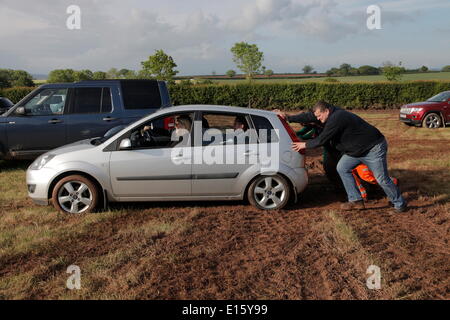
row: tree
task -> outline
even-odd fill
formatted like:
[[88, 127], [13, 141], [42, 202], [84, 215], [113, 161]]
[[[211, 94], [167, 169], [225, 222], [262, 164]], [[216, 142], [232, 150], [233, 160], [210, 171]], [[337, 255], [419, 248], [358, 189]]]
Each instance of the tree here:
[[376, 75], [380, 74], [380, 70], [378, 68], [368, 65], [362, 65], [364, 66], [360, 66], [358, 69], [360, 75]]
[[310, 65], [305, 65], [302, 69], [304, 73], [304, 74], [308, 74], [313, 73], [311, 72], [315, 69]]
[[0, 69], [0, 88], [6, 88], [11, 87], [11, 82], [10, 84], [8, 72], [6, 69]]
[[52, 71], [49, 74], [47, 81], [48, 83], [67, 82], [74, 82], [75, 80], [75, 71], [72, 69], [56, 69]]
[[351, 69], [352, 69], [351, 65], [346, 63], [345, 63], [341, 64], [341, 65], [339, 69], [340, 71], [340, 75], [345, 76], [349, 75], [351, 73]]
[[34, 84], [32, 76], [27, 72], [23, 70], [4, 69], [0, 69], [0, 88], [4, 88], [22, 86], [31, 87], [29, 86], [34, 86]]
[[406, 70], [402, 67], [401, 66], [401, 61], [398, 66], [394, 65], [390, 62], [389, 61], [384, 63], [383, 64], [382, 71], [388, 81], [398, 81], [402, 78], [402, 73]]
[[74, 75], [75, 81], [80, 81], [93, 80], [93, 72], [90, 70], [89, 70], [85, 69], [87, 70], [75, 71]]
[[444, 72], [450, 72], [450, 65], [446, 65], [448, 66], [444, 66], [441, 71]]
[[93, 80], [103, 80], [107, 79], [107, 73], [102, 71], [97, 71], [93, 73]]
[[172, 57], [168, 55], [162, 50], [156, 50], [156, 54], [149, 56], [148, 60], [141, 62], [143, 68], [140, 73], [143, 77], [150, 78], [155, 78], [159, 80], [171, 80], [179, 71], [173, 69], [177, 66]]
[[429, 69], [427, 68], [429, 67], [423, 66], [418, 70], [421, 72], [428, 72]]
[[34, 84], [32, 76], [27, 72], [23, 70], [11, 70], [11, 76], [10, 80], [12, 86], [25, 86], [27, 87], [34, 86]]
[[235, 44], [231, 49], [233, 56], [233, 60], [236, 64], [239, 69], [246, 74], [246, 78], [250, 80], [256, 74], [260, 71], [264, 57], [263, 53], [259, 50], [256, 44], [249, 44], [244, 42], [240, 42]]
[[112, 68], [107, 71], [107, 78], [110, 79], [114, 79], [119, 78], [119, 72], [116, 68]]
[[269, 69], [265, 71], [264, 74], [269, 77], [273, 75], [274, 74], [273, 70]]
[[340, 75], [340, 70], [337, 68], [334, 67], [326, 71], [327, 76], [336, 76]]
[[236, 74], [236, 72], [235, 71], [230, 69], [230, 70], [227, 71], [226, 74], [228, 77], [233, 78]]

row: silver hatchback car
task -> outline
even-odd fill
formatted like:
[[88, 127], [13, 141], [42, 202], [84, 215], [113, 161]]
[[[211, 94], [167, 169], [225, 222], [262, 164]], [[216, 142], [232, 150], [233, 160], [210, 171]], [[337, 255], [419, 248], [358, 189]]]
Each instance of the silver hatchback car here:
[[235, 200], [248, 199], [250, 203], [260, 209], [270, 210], [283, 208], [291, 199], [297, 201], [298, 194], [304, 190], [308, 183], [303, 154], [291, 150], [291, 142], [299, 140], [291, 127], [275, 113], [256, 109], [207, 105], [190, 105], [166, 108], [150, 115], [109, 136], [84, 140], [52, 150], [36, 159], [27, 170], [28, 195], [38, 204], [48, 205], [50, 200], [58, 210], [69, 213], [91, 212], [100, 206], [106, 207], [108, 202], [133, 201]]

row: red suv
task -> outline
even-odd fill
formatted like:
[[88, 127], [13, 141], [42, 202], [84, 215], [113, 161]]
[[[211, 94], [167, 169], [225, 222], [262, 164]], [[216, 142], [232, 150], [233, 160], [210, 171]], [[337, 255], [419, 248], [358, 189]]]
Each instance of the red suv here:
[[436, 95], [424, 102], [413, 103], [402, 106], [400, 110], [400, 121], [408, 125], [423, 126], [429, 128], [438, 128], [450, 124], [450, 91], [445, 91]]

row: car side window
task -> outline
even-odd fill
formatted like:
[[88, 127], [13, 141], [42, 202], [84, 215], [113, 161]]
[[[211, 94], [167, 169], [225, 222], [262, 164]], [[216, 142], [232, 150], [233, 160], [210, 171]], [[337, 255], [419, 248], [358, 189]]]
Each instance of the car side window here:
[[268, 119], [264, 117], [255, 115], [251, 116], [256, 131], [258, 135], [259, 141], [261, 143], [269, 143], [278, 142], [279, 138], [272, 125]]
[[202, 133], [202, 146], [213, 145], [247, 144], [252, 142], [254, 135], [252, 135], [250, 128], [249, 123], [245, 114], [221, 113], [204, 113], [202, 115], [202, 119], [198, 123]]
[[45, 89], [36, 94], [32, 99], [26, 102], [23, 106], [27, 115], [39, 116], [54, 115], [59, 115], [63, 114], [66, 102], [67, 94], [68, 89], [56, 89]]
[[190, 146], [190, 133], [192, 132], [194, 115], [193, 113], [183, 113], [181, 114], [175, 114], [167, 115], [153, 119], [138, 127], [132, 130], [129, 137], [131, 142], [132, 149], [147, 149], [162, 148], [185, 147]]
[[74, 93], [71, 114], [83, 114], [104, 113], [108, 113], [112, 111], [111, 97], [110, 88], [93, 87], [95, 88], [75, 88]]

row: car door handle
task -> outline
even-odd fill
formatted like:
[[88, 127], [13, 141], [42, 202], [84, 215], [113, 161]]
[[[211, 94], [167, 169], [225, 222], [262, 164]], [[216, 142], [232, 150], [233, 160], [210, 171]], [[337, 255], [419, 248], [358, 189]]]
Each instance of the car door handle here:
[[56, 124], [57, 123], [61, 123], [64, 121], [57, 119], [52, 119], [47, 122], [49, 123]]
[[102, 119], [104, 120], [102, 121], [113, 121], [118, 119], [116, 118], [110, 117], [106, 117]]

